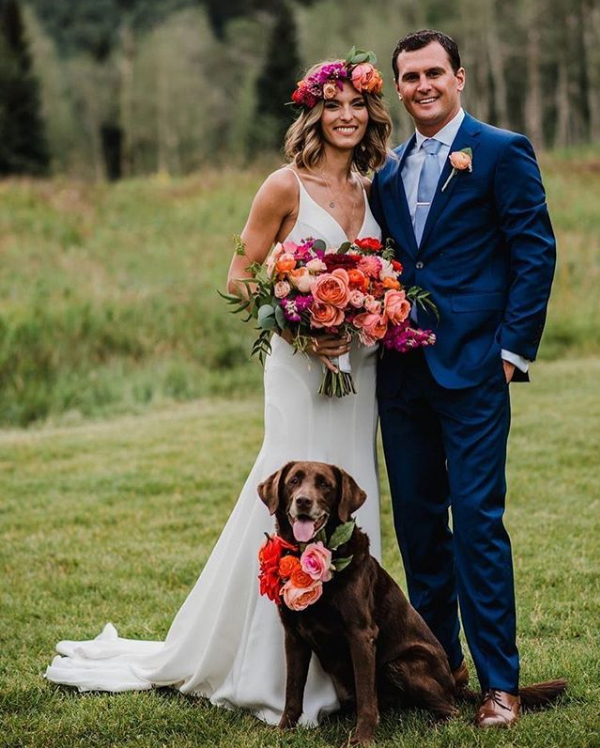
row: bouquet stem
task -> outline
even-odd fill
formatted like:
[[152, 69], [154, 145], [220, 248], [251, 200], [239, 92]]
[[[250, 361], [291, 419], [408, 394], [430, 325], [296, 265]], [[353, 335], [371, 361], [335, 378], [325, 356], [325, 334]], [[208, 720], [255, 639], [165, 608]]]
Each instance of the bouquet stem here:
[[334, 361], [338, 368], [338, 372], [335, 373], [325, 367], [323, 377], [319, 388], [318, 393], [327, 397], [336, 397], [340, 398], [349, 394], [356, 394], [356, 390], [352, 376], [349, 355], [344, 354]]

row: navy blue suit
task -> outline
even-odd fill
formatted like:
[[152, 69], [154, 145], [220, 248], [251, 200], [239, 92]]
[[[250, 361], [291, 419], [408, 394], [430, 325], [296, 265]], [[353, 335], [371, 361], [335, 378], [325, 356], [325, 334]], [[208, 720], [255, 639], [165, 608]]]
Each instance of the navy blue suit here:
[[[385, 235], [395, 239], [397, 259], [404, 265], [403, 282], [429, 290], [440, 315], [439, 324], [432, 314], [419, 310], [419, 326], [436, 331], [436, 345], [404, 355], [386, 351], [378, 366], [378, 397], [384, 448], [392, 496], [396, 531], [405, 567], [410, 598], [445, 647], [452, 668], [458, 667], [463, 657], [459, 641], [458, 606], [482, 689], [494, 688], [517, 693], [519, 664], [516, 645], [514, 588], [510, 542], [504, 524], [506, 446], [510, 422], [510, 402], [501, 359], [502, 348], [534, 361], [541, 338], [555, 262], [555, 243], [538, 166], [527, 138], [483, 124], [466, 114], [450, 151], [472, 148], [472, 171], [457, 172], [442, 193], [441, 188], [452, 171], [449, 161], [444, 166], [419, 248], [416, 243], [401, 175], [404, 159], [414, 143], [414, 136], [398, 148], [373, 181], [372, 209]], [[452, 532], [449, 527], [449, 508], [452, 512]]]

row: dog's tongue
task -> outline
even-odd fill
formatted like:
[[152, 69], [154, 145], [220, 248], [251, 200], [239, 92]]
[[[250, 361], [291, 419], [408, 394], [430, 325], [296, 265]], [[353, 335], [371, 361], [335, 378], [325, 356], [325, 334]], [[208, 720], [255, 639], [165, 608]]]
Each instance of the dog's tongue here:
[[305, 543], [309, 542], [313, 538], [315, 525], [314, 521], [306, 519], [297, 519], [293, 525], [293, 533], [295, 538], [298, 542]]

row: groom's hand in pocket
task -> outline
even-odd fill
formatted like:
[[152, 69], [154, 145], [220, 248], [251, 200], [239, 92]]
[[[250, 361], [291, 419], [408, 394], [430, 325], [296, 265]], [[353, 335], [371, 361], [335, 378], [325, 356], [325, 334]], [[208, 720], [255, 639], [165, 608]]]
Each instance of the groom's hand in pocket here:
[[513, 377], [515, 369], [515, 365], [506, 360], [502, 360], [504, 372], [506, 379], [507, 384], [510, 383]]

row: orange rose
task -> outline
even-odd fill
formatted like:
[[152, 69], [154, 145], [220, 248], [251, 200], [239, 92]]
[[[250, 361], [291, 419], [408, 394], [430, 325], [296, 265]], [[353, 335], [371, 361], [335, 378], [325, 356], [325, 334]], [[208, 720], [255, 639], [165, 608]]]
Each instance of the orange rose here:
[[406, 320], [410, 312], [411, 307], [410, 302], [406, 299], [404, 291], [390, 290], [386, 292], [384, 299], [384, 313], [393, 325], [397, 325]]
[[292, 573], [290, 581], [293, 586], [297, 588], [305, 588], [311, 586], [314, 580], [311, 576], [300, 567], [298, 566]]
[[450, 154], [449, 159], [453, 168], [460, 171], [467, 170], [472, 171], [472, 157], [467, 153], [463, 151], [458, 151]]
[[397, 279], [390, 277], [386, 277], [382, 280], [384, 288], [389, 289], [400, 290], [400, 284]]
[[323, 86], [323, 98], [327, 100], [335, 98], [339, 90], [336, 84], [332, 82], [326, 82]]
[[339, 326], [344, 320], [344, 314], [342, 310], [329, 304], [323, 303], [318, 301], [314, 301], [310, 309], [312, 326], [316, 328], [325, 328]]
[[337, 268], [330, 273], [326, 273], [318, 277], [313, 286], [312, 293], [316, 301], [342, 308], [348, 304], [349, 298], [349, 277], [347, 271], [341, 268]]
[[369, 285], [369, 281], [367, 277], [359, 270], [355, 269], [351, 269], [347, 271], [349, 279], [350, 288], [355, 288], [363, 291], [363, 292], [367, 290]]
[[296, 268], [289, 271], [289, 279], [292, 284], [296, 288], [302, 293], [304, 294], [309, 292], [313, 283], [313, 279], [306, 267], [299, 267], [301, 268]]
[[381, 92], [383, 85], [383, 81], [379, 72], [369, 63], [362, 63], [355, 66], [352, 71], [351, 80], [354, 87], [359, 91], [364, 91], [377, 94]]
[[279, 564], [279, 575], [284, 578], [288, 578], [291, 577], [294, 570], [300, 567], [300, 560], [296, 556], [290, 555], [285, 555], [281, 560]]
[[296, 261], [291, 253], [284, 253], [279, 258], [276, 263], [276, 268], [277, 272], [282, 273], [288, 272], [296, 267]]

